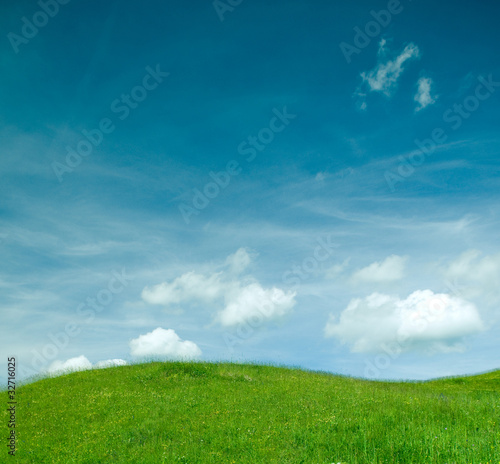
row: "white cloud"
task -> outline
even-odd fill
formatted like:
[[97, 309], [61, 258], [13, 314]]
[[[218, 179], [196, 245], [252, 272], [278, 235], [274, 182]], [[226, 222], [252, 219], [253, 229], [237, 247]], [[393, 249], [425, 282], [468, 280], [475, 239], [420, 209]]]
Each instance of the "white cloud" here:
[[430, 290], [417, 290], [403, 300], [397, 297], [374, 293], [365, 298], [353, 299], [341, 314], [338, 323], [332, 316], [325, 327], [325, 336], [338, 338], [342, 343], [351, 345], [351, 352], [380, 352], [384, 346], [396, 343], [401, 351], [407, 351], [415, 349], [433, 352], [464, 351], [464, 346], [462, 342], [463, 337], [482, 331], [484, 327], [477, 309], [473, 304], [465, 300], [445, 294], [435, 294]]
[[285, 292], [281, 289], [275, 287], [268, 289], [264, 289], [259, 283], [253, 283], [242, 288], [238, 287], [229, 292], [226, 298], [226, 306], [218, 315], [219, 322], [224, 326], [230, 326], [239, 324], [251, 320], [273, 319], [283, 316], [291, 310], [295, 304], [295, 292]]
[[182, 341], [180, 337], [171, 329], [164, 329], [160, 327], [129, 342], [131, 355], [135, 357], [154, 356], [164, 356], [177, 359], [191, 359], [200, 356], [202, 353], [199, 347], [192, 341]]
[[98, 362], [93, 366], [89, 360], [83, 355], [82, 356], [71, 358], [65, 361], [55, 360], [51, 364], [47, 369], [47, 372], [52, 375], [60, 375], [76, 371], [87, 370], [94, 368], [105, 368], [109, 367], [127, 365], [126, 361], [121, 359], [112, 359]]
[[431, 96], [431, 87], [433, 83], [432, 79], [423, 77], [417, 81], [418, 89], [414, 99], [418, 104], [415, 111], [419, 111], [428, 106], [435, 103], [435, 97]]
[[401, 53], [400, 55], [393, 60], [389, 60], [385, 62], [380, 62], [380, 56], [382, 56], [386, 53], [382, 53], [385, 49], [385, 41], [381, 41], [379, 47], [379, 61], [374, 69], [368, 72], [362, 72], [361, 75], [363, 82], [367, 84], [370, 91], [381, 92], [388, 96], [390, 95], [391, 91], [396, 85], [399, 77], [404, 69], [403, 66], [405, 62], [413, 58], [418, 58], [420, 54], [418, 47], [412, 43], [408, 44]]
[[487, 297], [492, 302], [497, 301], [500, 294], [500, 253], [493, 255], [488, 255], [481, 258], [481, 252], [472, 248], [463, 253], [456, 259], [449, 264], [444, 270], [444, 275], [456, 288], [457, 292], [468, 298]]
[[453, 278], [472, 280], [484, 284], [482, 285], [498, 288], [500, 287], [500, 253], [493, 255], [488, 255], [479, 260], [482, 252], [472, 249], [463, 253], [454, 261], [450, 264], [446, 271], [447, 276]]
[[409, 43], [400, 54], [392, 59], [387, 58], [390, 54], [387, 46], [386, 40], [382, 39], [379, 44], [376, 66], [371, 70], [360, 74], [362, 81], [361, 85], [357, 88], [354, 94], [357, 100], [357, 105], [360, 110], [366, 110], [367, 106], [366, 99], [367, 93], [372, 92], [381, 92], [389, 98], [397, 85], [398, 80], [404, 70], [404, 65], [408, 60], [420, 58], [420, 51], [418, 47], [412, 43]]
[[402, 279], [404, 276], [405, 265], [408, 258], [395, 255], [391, 255], [381, 262], [375, 262], [364, 268], [357, 271], [353, 274], [352, 279], [355, 282], [377, 282], [379, 283], [396, 281]]
[[197, 300], [204, 302], [208, 302], [213, 300], [220, 296], [223, 287], [220, 281], [220, 273], [215, 273], [208, 277], [193, 271], [185, 274], [177, 278], [171, 283], [164, 282], [151, 288], [147, 287], [142, 291], [142, 298], [147, 302], [151, 304], [161, 304], [165, 305], [174, 304], [178, 304], [182, 302]]
[[99, 368], [104, 368], [127, 365], [127, 361], [120, 359], [111, 359], [109, 360], [101, 361], [97, 362], [94, 366], [94, 368], [101, 369]]
[[248, 267], [252, 260], [251, 256], [245, 248], [239, 248], [237, 252], [227, 257], [226, 261], [226, 265], [228, 265], [230, 273], [237, 275], [241, 273]]
[[68, 360], [63, 362], [59, 360], [53, 361], [47, 370], [50, 374], [54, 374], [58, 375], [75, 371], [86, 370], [91, 369], [92, 365], [88, 359], [82, 355], [81, 356], [68, 359]]
[[214, 310], [215, 320], [225, 327], [245, 322], [257, 317], [267, 320], [275, 319], [283, 316], [291, 310], [295, 304], [295, 292], [286, 292], [279, 288], [265, 288], [250, 275], [240, 276], [252, 261], [252, 257], [245, 248], [241, 248], [225, 260], [226, 270], [221, 272], [205, 275], [190, 272], [181, 276], [170, 283], [165, 282], [150, 288], [146, 287], [142, 293], [143, 300], [151, 304], [178, 305], [187, 304], [200, 301]]

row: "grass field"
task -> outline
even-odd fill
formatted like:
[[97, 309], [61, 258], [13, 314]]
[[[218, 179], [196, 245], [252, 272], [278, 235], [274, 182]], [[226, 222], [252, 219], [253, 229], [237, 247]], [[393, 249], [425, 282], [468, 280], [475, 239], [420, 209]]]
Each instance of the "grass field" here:
[[[60, 377], [42, 379], [17, 388], [17, 451], [15, 457], [8, 456], [6, 446], [2, 446], [0, 462], [33, 463], [135, 463], [304, 463], [311, 464], [350, 463], [500, 463], [500, 371], [469, 377], [444, 379], [426, 382], [378, 382], [272, 366], [220, 363], [170, 363], [150, 363], [71, 373]], [[1, 409], [3, 437], [8, 437], [6, 408]]]

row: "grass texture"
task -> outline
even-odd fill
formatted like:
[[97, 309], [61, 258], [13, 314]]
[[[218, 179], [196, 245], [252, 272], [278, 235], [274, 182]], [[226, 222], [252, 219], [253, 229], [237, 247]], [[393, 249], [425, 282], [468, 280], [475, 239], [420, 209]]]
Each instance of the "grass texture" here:
[[[500, 464], [500, 371], [470, 377], [442, 379], [425, 382], [380, 382], [266, 365], [222, 363], [150, 362], [141, 364], [78, 372], [25, 384], [17, 389], [17, 451], [15, 457], [8, 456], [6, 446], [2, 451], [0, 462], [63, 464], [76, 463], [96, 464], [113, 463], [155, 464], [168, 463], [330, 464], [393, 463], [450, 463]], [[3, 437], [8, 437], [6, 408], [2, 408]]]

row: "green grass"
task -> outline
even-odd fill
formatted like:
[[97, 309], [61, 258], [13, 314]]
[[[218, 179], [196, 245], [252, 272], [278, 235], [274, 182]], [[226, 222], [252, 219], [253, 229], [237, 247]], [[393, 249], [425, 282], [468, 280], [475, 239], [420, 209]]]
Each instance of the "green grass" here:
[[[2, 446], [0, 462], [67, 464], [72, 463], [252, 463], [304, 463], [311, 464], [350, 463], [500, 463], [500, 399], [500, 371], [470, 377], [443, 379], [426, 382], [378, 382], [272, 366], [219, 363], [150, 363], [79, 372], [55, 378], [46, 378], [21, 386], [17, 391], [17, 452], [15, 458], [8, 457], [6, 447]], [[2, 408], [2, 436], [7, 437], [7, 412]]]

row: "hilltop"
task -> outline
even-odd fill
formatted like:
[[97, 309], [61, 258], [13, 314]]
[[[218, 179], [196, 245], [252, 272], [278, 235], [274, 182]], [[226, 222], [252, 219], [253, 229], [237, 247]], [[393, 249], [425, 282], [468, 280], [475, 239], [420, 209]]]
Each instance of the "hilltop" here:
[[[424, 382], [380, 382], [274, 366], [224, 363], [151, 362], [149, 363], [78, 372], [54, 378], [45, 378], [19, 387], [17, 391], [17, 453], [11, 462], [60, 464], [75, 463], [253, 463], [406, 463], [499, 463], [500, 423], [500, 370], [476, 376], [441, 379]], [[3, 409], [2, 424], [7, 424], [7, 413]]]

